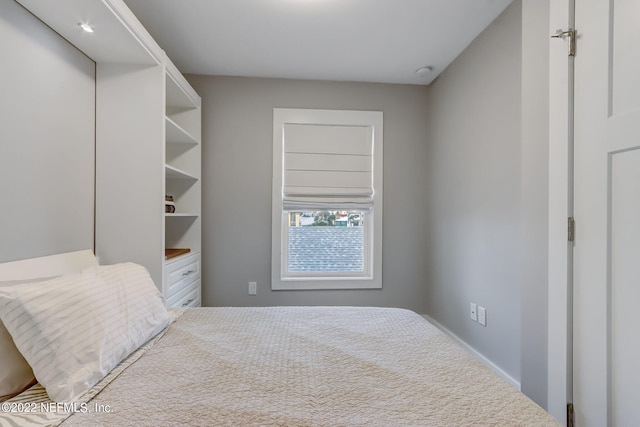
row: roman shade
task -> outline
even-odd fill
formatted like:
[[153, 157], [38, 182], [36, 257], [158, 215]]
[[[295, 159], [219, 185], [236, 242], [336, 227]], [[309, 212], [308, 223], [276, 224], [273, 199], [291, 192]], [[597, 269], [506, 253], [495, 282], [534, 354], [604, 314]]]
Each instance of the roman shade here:
[[373, 206], [374, 198], [373, 179], [374, 145], [373, 130], [372, 126], [358, 125], [335, 125], [295, 124], [285, 123], [283, 127], [283, 169], [282, 192], [283, 210], [318, 209], [369, 209]]

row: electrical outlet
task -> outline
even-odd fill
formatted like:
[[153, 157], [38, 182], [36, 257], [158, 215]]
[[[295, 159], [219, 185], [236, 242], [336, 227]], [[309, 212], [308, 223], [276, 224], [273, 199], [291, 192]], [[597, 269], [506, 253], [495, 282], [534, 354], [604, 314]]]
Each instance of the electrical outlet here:
[[249, 282], [248, 285], [248, 294], [251, 295], [256, 295], [257, 293], [257, 283], [255, 282]]
[[486, 309], [483, 307], [478, 307], [478, 320], [479, 324], [486, 327]]
[[477, 311], [477, 305], [474, 303], [470, 303], [470, 316], [471, 320], [478, 322]]

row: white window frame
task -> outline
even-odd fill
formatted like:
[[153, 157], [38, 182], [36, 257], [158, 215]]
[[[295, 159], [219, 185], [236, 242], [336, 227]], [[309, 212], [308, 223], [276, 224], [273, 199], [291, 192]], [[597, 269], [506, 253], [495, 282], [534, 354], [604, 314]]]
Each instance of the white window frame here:
[[[382, 289], [382, 210], [383, 200], [382, 196], [383, 180], [383, 112], [376, 111], [327, 110], [273, 108], [273, 176], [272, 199], [272, 277], [271, 286], [272, 290], [371, 289]], [[365, 247], [364, 251], [365, 269], [364, 273], [286, 273], [288, 264], [288, 223], [287, 212], [283, 208], [284, 124], [304, 124], [350, 126], [371, 126], [373, 139], [373, 206], [366, 216], [364, 235]]]

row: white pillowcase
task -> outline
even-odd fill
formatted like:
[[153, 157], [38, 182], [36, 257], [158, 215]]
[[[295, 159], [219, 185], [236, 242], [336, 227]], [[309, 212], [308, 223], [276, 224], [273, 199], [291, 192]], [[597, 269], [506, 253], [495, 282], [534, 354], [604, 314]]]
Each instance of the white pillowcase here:
[[5, 400], [21, 392], [35, 381], [34, 373], [31, 368], [16, 347], [11, 336], [1, 321], [0, 321], [0, 402]]
[[73, 402], [111, 371], [115, 366], [132, 352], [162, 330], [168, 323], [168, 314], [158, 290], [144, 267], [130, 263], [121, 264], [88, 268], [80, 273], [64, 276], [39, 283], [32, 283], [19, 286], [0, 288], [0, 318], [13, 337], [17, 347], [32, 368], [38, 381], [45, 387], [50, 398], [57, 402]]
[[[35, 376], [30, 366], [16, 347], [14, 341], [1, 320], [0, 322], [0, 402], [12, 397], [26, 389], [29, 386], [35, 383]], [[40, 279], [22, 280], [4, 281], [0, 282], [0, 288], [4, 287], [21, 285], [26, 283], [41, 282], [52, 278], [42, 278]]]

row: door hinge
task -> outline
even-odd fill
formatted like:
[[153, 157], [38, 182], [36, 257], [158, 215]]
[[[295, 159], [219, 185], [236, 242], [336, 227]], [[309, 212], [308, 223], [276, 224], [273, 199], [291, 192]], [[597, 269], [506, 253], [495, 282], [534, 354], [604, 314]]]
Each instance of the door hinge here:
[[575, 220], [573, 217], [569, 217], [568, 220], [568, 241], [573, 242], [575, 239]]
[[576, 56], [576, 49], [577, 29], [570, 28], [567, 30], [558, 29], [555, 34], [551, 35], [551, 38], [565, 39], [565, 35], [569, 37], [569, 56]]
[[567, 427], [575, 427], [575, 417], [574, 406], [572, 403], [568, 403], [567, 406], [567, 424], [566, 422]]

